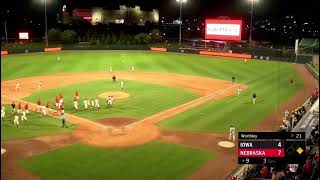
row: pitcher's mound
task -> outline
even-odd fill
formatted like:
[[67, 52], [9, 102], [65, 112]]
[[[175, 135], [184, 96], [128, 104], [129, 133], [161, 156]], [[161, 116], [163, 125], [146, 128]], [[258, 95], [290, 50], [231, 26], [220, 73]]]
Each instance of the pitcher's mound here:
[[235, 146], [236, 145], [232, 142], [228, 141], [222, 141], [218, 142], [218, 145], [221, 147], [227, 148], [231, 148]]
[[112, 96], [116, 99], [122, 99], [127, 98], [131, 95], [130, 94], [122, 92], [104, 92], [104, 93], [97, 95], [101, 98], [108, 98], [108, 96]]

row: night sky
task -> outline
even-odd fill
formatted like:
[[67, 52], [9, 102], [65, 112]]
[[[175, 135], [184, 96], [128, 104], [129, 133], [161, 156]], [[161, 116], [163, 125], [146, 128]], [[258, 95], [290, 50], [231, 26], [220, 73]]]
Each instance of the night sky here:
[[[150, 9], [155, 8], [160, 10], [160, 16], [173, 17], [178, 16], [179, 11], [178, 4], [175, 0], [48, 0], [48, 13], [51, 18], [55, 17], [57, 11], [61, 9], [62, 5], [66, 4], [68, 9], [71, 10], [78, 7], [81, 8], [88, 8], [93, 6], [116, 7], [120, 4], [131, 5], [140, 5], [144, 9]], [[248, 0], [188, 0], [188, 1], [183, 10], [183, 14], [189, 16], [213, 17], [222, 16], [228, 16], [237, 18], [241, 18], [247, 16], [250, 9], [250, 4]], [[290, 14], [301, 16], [319, 17], [318, 13], [320, 10], [319, 2], [317, 3], [318, 0], [258, 0], [255, 6], [255, 15], [259, 16], [276, 17], [274, 18]], [[3, 15], [6, 9], [10, 10], [12, 18], [17, 19], [31, 18], [34, 20], [38, 20], [41, 16], [43, 12], [43, 4], [40, 3], [45, 0], [10, 0], [1, 4], [1, 14]]]

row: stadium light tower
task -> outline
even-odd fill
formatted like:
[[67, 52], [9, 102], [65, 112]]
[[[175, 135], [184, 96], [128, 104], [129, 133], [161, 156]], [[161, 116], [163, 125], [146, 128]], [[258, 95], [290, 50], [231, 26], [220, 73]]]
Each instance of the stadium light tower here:
[[181, 38], [182, 34], [181, 36], [182, 32], [182, 7], [183, 3], [186, 3], [188, 1], [186, 0], [176, 0], [176, 2], [178, 2], [180, 6], [180, 19], [179, 34], [179, 47], [181, 47]]
[[254, 4], [256, 2], [258, 2], [258, 0], [249, 0], [251, 3], [251, 11], [250, 15], [251, 13], [250, 24], [250, 30], [249, 39], [249, 43], [253, 42], [252, 41], [252, 33], [253, 19]]
[[45, 18], [45, 35], [46, 43], [46, 47], [48, 47], [48, 37], [47, 22], [47, 0], [44, 0], [44, 4]]

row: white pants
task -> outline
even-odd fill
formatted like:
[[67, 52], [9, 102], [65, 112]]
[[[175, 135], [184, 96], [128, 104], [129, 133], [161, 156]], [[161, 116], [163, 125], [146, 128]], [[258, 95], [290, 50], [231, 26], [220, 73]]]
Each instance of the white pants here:
[[87, 109], [88, 108], [88, 104], [86, 103], [84, 103], [84, 108]]
[[14, 118], [14, 125], [19, 125], [19, 116], [15, 115]]
[[235, 141], [235, 134], [234, 133], [230, 133], [229, 136], [229, 140]]
[[75, 104], [74, 102], [74, 109], [78, 110], [78, 104]]
[[256, 98], [253, 98], [253, 104], [255, 104], [256, 100]]
[[98, 105], [100, 104], [96, 102], [94, 107], [99, 108], [100, 106]]
[[26, 113], [22, 114], [21, 119], [21, 121], [27, 120], [26, 114], [24, 114]]

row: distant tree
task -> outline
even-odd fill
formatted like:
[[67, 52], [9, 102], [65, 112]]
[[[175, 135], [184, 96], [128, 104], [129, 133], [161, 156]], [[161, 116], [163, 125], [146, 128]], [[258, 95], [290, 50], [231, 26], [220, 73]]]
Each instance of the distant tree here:
[[51, 28], [48, 32], [48, 40], [51, 42], [56, 42], [61, 40], [61, 31], [59, 29]]
[[137, 44], [146, 44], [150, 43], [151, 39], [150, 35], [145, 33], [140, 33], [136, 35], [135, 34], [134, 38]]
[[67, 31], [63, 31], [61, 34], [61, 39], [63, 43], [74, 43], [76, 39], [76, 32], [73, 30], [65, 30]]

